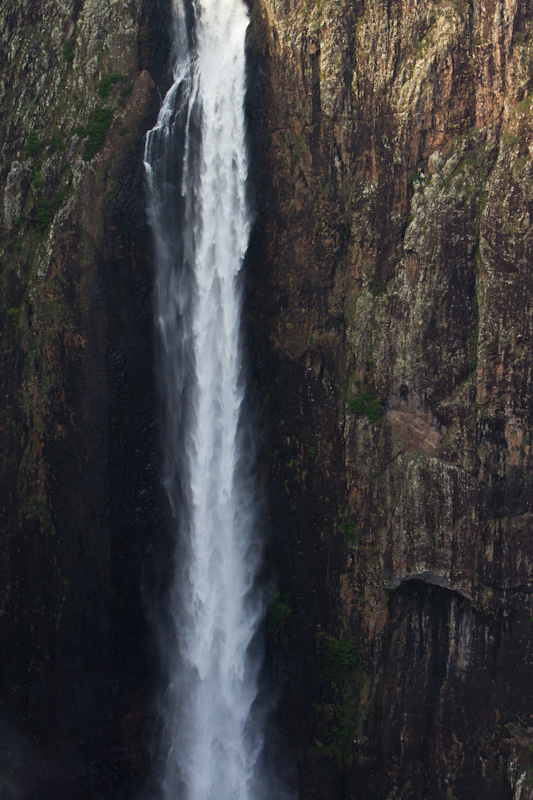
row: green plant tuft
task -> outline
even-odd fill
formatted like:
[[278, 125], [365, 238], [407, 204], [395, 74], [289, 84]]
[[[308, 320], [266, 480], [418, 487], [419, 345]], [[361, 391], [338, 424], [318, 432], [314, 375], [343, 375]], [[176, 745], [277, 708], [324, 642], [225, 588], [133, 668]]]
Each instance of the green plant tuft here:
[[99, 84], [98, 89], [99, 96], [103, 99], [107, 99], [111, 93], [115, 85], [121, 81], [125, 78], [123, 76], [117, 73], [113, 73], [104, 75]]
[[47, 198], [40, 198], [37, 202], [37, 206], [34, 218], [34, 224], [36, 229], [43, 232], [48, 226], [52, 219], [52, 215], [49, 202]]
[[354, 545], [358, 545], [358, 528], [357, 523], [347, 520], [343, 520], [339, 525], [339, 530], [344, 537], [345, 541], [349, 544]]
[[293, 612], [287, 595], [283, 594], [276, 588], [268, 613], [267, 622], [268, 631], [272, 635], [279, 636], [283, 630], [286, 622]]
[[[109, 109], [103, 108], [99, 108], [94, 111], [90, 126], [86, 131], [87, 139], [82, 155], [83, 159], [87, 161], [91, 160], [99, 151], [104, 144], [107, 131], [111, 123], [113, 116], [113, 112]], [[79, 135], [84, 135], [81, 131]]]
[[523, 767], [525, 768], [526, 774], [525, 780], [524, 782], [526, 786], [533, 786], [533, 745], [530, 745], [524, 756], [524, 762]]
[[356, 657], [355, 641], [352, 637], [349, 641], [326, 638], [320, 642], [319, 651], [319, 662], [321, 674], [335, 686], [341, 687], [349, 676], [357, 669]]
[[42, 173], [37, 168], [32, 171], [31, 177], [31, 181], [32, 187], [37, 188], [44, 184], [44, 177]]
[[72, 65], [74, 58], [74, 39], [68, 39], [63, 45], [63, 57], [67, 64]]
[[12, 307], [7, 310], [7, 314], [12, 328], [15, 329], [18, 324], [21, 308]]
[[130, 82], [121, 88], [120, 93], [119, 101], [119, 106], [124, 107], [126, 104], [127, 99], [131, 93], [133, 88], [132, 84]]
[[366, 671], [357, 663], [355, 642], [353, 638], [347, 641], [328, 637], [321, 640], [318, 649], [318, 660], [320, 676], [331, 684], [331, 699], [326, 699], [314, 707], [320, 715], [326, 738], [325, 743], [320, 745], [322, 754], [331, 756], [337, 763], [340, 768], [351, 767], [354, 737], [360, 735], [362, 723], [361, 712], [361, 691], [367, 679]]
[[66, 150], [66, 143], [59, 135], [55, 134], [51, 138], [48, 145], [48, 152], [51, 154], [55, 153], [58, 149], [61, 150]]
[[369, 420], [373, 424], [377, 423], [381, 416], [382, 411], [380, 401], [364, 388], [360, 393], [356, 395], [350, 400], [348, 404], [350, 412], [356, 415], [365, 415]]
[[34, 157], [40, 152], [41, 148], [41, 143], [38, 136], [37, 132], [33, 130], [29, 132], [24, 148], [24, 153], [30, 157]]

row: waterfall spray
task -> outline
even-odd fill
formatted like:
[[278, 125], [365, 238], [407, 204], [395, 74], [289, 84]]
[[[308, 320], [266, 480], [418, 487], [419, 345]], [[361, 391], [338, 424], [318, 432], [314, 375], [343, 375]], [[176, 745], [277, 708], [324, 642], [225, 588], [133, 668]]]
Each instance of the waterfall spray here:
[[156, 126], [146, 135], [145, 162], [149, 194], [149, 214], [155, 242], [156, 268], [155, 302], [163, 412], [165, 481], [176, 539], [163, 648], [168, 687], [162, 702], [161, 766], [159, 797], [166, 800], [256, 800], [256, 762], [263, 743], [252, 712], [258, 689], [258, 664], [250, 648], [261, 619], [261, 602], [254, 588], [262, 550], [257, 537], [256, 492], [243, 418], [242, 354], [239, 337], [241, 306], [239, 275], [248, 240], [250, 223], [246, 200], [247, 160], [244, 125], [245, 64], [244, 42], [248, 19], [242, 0], [173, 0], [173, 84], [164, 99]]

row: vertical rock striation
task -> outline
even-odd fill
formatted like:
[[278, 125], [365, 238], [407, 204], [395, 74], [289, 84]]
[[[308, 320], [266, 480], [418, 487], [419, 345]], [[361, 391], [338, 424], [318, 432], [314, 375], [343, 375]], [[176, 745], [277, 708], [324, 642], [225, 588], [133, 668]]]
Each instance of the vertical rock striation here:
[[257, 181], [262, 199], [252, 246], [251, 323], [258, 349], [257, 369], [265, 404], [265, 467], [269, 474], [268, 509], [273, 529], [273, 557], [281, 566], [271, 628], [271, 657], [286, 685], [282, 713], [297, 756], [302, 797], [530, 798], [532, 697], [530, 675], [532, 636], [532, 364], [531, 252], [533, 13], [524, 4], [494, 0], [386, 3], [376, 0], [324, 0], [308, 3], [255, 0], [249, 44], [254, 64], [249, 115], [260, 158]]
[[166, 64], [165, 2], [13, 2], [5, 0], [0, 11], [2, 77], [0, 127], [1, 328], [0, 481], [0, 638], [4, 645], [0, 666], [0, 793], [1, 797], [129, 797], [146, 767], [141, 735], [147, 716], [149, 636], [140, 592], [146, 551], [157, 522], [155, 477], [157, 462], [152, 373], [152, 348], [150, 240], [146, 227], [142, 161], [143, 135], [157, 113], [158, 101], [153, 76], [159, 79]]
[[[249, 33], [249, 109], [257, 208], [249, 261], [251, 279], [247, 301], [255, 373], [264, 409], [265, 506], [272, 524], [272, 559], [279, 573], [268, 624], [270, 665], [283, 685], [282, 722], [299, 774], [286, 776], [305, 798], [531, 798], [532, 757], [532, 408], [531, 205], [533, 198], [533, 10], [516, 0], [351, 0], [253, 0]], [[140, 586], [165, 503], [157, 491], [157, 429], [152, 386], [151, 257], [144, 210], [142, 159], [143, 134], [155, 121], [167, 60], [168, 0], [41, 2], [5, 0], [0, 11], [1, 287], [0, 638], [7, 643], [0, 664], [0, 796], [5, 797], [130, 797], [147, 769], [143, 746], [150, 668]]]

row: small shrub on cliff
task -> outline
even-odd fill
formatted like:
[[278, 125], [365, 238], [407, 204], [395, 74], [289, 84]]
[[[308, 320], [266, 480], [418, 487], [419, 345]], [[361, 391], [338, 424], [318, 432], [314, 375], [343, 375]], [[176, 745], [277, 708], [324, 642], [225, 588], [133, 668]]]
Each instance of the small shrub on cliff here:
[[364, 415], [368, 418], [370, 422], [374, 424], [378, 422], [381, 416], [381, 406], [379, 400], [372, 395], [364, 388], [360, 393], [356, 395], [350, 400], [348, 404], [350, 412], [356, 415]]
[[133, 88], [132, 84], [129, 83], [122, 87], [120, 93], [120, 97], [118, 103], [120, 107], [125, 107], [127, 99], [131, 93]]
[[361, 724], [361, 691], [367, 679], [366, 671], [357, 663], [355, 642], [353, 638], [347, 641], [328, 637], [319, 641], [318, 658], [320, 676], [331, 684], [331, 693], [326, 692], [323, 702], [314, 706], [320, 717], [320, 722], [325, 734], [325, 742], [320, 744], [321, 752], [333, 758], [340, 768], [351, 766], [354, 738], [360, 734]]
[[74, 41], [75, 40], [71, 39], [66, 41], [63, 45], [63, 57], [69, 66], [73, 63], [74, 57]]
[[334, 685], [338, 687], [342, 686], [347, 679], [357, 669], [355, 642], [353, 638], [348, 641], [337, 639], [328, 638], [321, 641], [319, 648], [319, 659], [320, 671], [324, 678]]
[[59, 135], [55, 134], [51, 138], [48, 145], [48, 150], [49, 154], [53, 154], [58, 150], [66, 150], [66, 143]]
[[292, 613], [292, 608], [286, 595], [282, 595], [278, 589], [276, 589], [269, 609], [267, 623], [268, 630], [271, 635], [279, 636], [283, 629], [286, 622]]
[[17, 327], [20, 315], [20, 308], [10, 307], [7, 312], [8, 318], [12, 328], [14, 329]]
[[24, 150], [25, 154], [30, 157], [34, 157], [40, 152], [41, 148], [41, 143], [38, 136], [37, 132], [33, 130], [29, 132], [29, 133], [25, 143]]
[[124, 76], [117, 73], [113, 73], [111, 74], [106, 74], [101, 80], [98, 87], [98, 93], [102, 99], [107, 99], [109, 96], [114, 86], [118, 83], [124, 80]]
[[31, 174], [31, 183], [33, 188], [38, 188], [44, 184], [44, 177], [42, 172], [36, 167]]
[[82, 155], [83, 159], [87, 161], [92, 159], [98, 152], [104, 144], [107, 131], [112, 121], [113, 113], [110, 109], [103, 108], [99, 108], [94, 111], [90, 126], [86, 131], [87, 139]]
[[348, 544], [355, 545], [358, 543], [358, 532], [357, 523], [347, 520], [343, 520], [339, 525], [339, 530], [343, 535], [345, 540]]
[[36, 211], [34, 217], [34, 225], [37, 230], [44, 231], [50, 223], [52, 219], [52, 215], [49, 202], [47, 198], [40, 198], [37, 202]]

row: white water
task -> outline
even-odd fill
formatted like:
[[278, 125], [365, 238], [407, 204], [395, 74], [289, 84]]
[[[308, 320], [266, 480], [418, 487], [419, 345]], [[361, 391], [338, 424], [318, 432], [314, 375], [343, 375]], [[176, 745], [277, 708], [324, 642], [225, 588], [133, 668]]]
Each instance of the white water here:
[[159, 369], [162, 394], [166, 485], [173, 520], [175, 543], [162, 637], [168, 686], [161, 700], [162, 727], [158, 797], [167, 800], [258, 800], [256, 765], [262, 744], [259, 726], [253, 721], [253, 704], [257, 694], [258, 665], [251, 652], [261, 615], [260, 600], [254, 589], [261, 549], [256, 536], [256, 497], [250, 448], [245, 441], [239, 331], [241, 306], [238, 278], [248, 241], [250, 223], [246, 203], [247, 161], [244, 126], [245, 61], [243, 49], [248, 16], [241, 0], [174, 0], [173, 38], [174, 82], [163, 103], [156, 127], [146, 136], [145, 162], [149, 189], [149, 211], [156, 249], [156, 317], [159, 339]]

